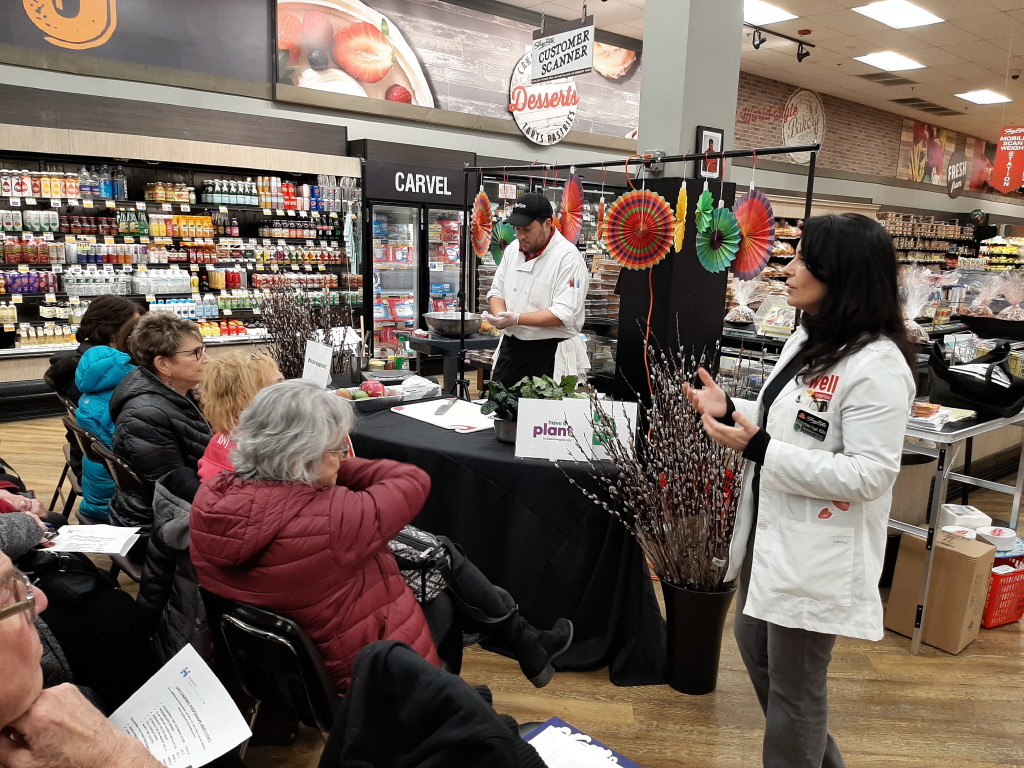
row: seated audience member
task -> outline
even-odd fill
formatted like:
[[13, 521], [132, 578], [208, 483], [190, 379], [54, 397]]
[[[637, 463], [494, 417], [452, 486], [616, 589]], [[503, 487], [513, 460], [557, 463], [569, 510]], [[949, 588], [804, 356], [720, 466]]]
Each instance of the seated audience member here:
[[6, 555], [0, 553], [0, 668], [5, 671], [0, 677], [0, 765], [18, 768], [160, 768], [160, 764], [139, 741], [115, 728], [73, 685], [64, 684], [44, 690], [40, 660], [43, 650], [33, 622], [37, 615], [47, 609], [47, 598], [40, 589], [31, 587], [26, 576], [16, 569]]
[[[200, 584], [217, 595], [282, 613], [297, 622], [310, 635], [340, 693], [346, 691], [355, 655], [370, 642], [387, 639], [406, 643], [435, 665], [440, 661], [424, 613], [403, 577], [387, 543], [419, 512], [431, 487], [428, 475], [418, 467], [394, 461], [351, 458], [348, 437], [354, 423], [352, 404], [306, 381], [285, 381], [262, 390], [243, 413], [231, 436], [236, 443], [229, 457], [236, 471], [219, 473], [206, 480], [196, 496], [191, 512], [191, 555]], [[571, 644], [572, 624], [561, 618], [551, 631], [538, 631], [524, 620], [509, 593], [493, 585], [449, 542], [443, 540], [452, 559], [449, 589], [477, 615], [489, 648], [507, 651], [518, 660], [525, 676], [538, 687], [548, 684], [553, 674], [552, 660]], [[204, 397], [220, 388], [204, 389]]]
[[153, 520], [152, 498], [154, 482], [161, 476], [179, 467], [186, 467], [195, 470], [212, 434], [193, 393], [201, 380], [203, 370], [208, 361], [203, 341], [196, 324], [167, 312], [152, 312], [140, 319], [132, 330], [128, 343], [132, 358], [139, 367], [129, 373], [114, 390], [110, 402], [110, 415], [114, 422], [113, 451], [128, 462], [147, 487], [146, 495], [140, 496], [117, 489], [109, 505], [111, 523], [126, 526], [140, 525], [147, 535]]

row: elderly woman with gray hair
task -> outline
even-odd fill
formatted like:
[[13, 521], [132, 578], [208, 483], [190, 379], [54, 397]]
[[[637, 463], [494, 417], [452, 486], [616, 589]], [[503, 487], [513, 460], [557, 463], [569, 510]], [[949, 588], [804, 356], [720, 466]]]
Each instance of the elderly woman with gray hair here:
[[[243, 413], [233, 435], [236, 445], [231, 454], [236, 472], [222, 472], [204, 482], [193, 503], [191, 514], [191, 556], [200, 584], [217, 595], [284, 614], [303, 627], [317, 647], [340, 693], [346, 691], [355, 657], [364, 646], [378, 640], [400, 640], [437, 665], [440, 661], [425, 615], [403, 576], [387, 543], [418, 514], [430, 490], [430, 477], [418, 467], [394, 461], [361, 459], [350, 456], [348, 436], [355, 423], [351, 403], [308, 382], [293, 379], [263, 389]], [[538, 631], [522, 618], [510, 594], [491, 584], [450, 542], [443, 540], [451, 558], [450, 588], [457, 592], [460, 601], [471, 606], [490, 647], [516, 657], [525, 675], [538, 687], [548, 683], [553, 673], [551, 660], [568, 648], [572, 637], [571, 623], [561, 618], [552, 630]]]

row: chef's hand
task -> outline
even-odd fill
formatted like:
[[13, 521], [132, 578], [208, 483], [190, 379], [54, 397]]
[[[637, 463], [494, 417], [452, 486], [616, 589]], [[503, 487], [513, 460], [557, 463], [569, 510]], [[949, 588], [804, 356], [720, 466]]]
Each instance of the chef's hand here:
[[708, 415], [715, 419], [724, 417], [727, 411], [727, 398], [724, 392], [704, 368], [700, 367], [698, 371], [698, 375], [704, 385], [703, 389], [697, 390], [692, 388], [688, 383], [684, 383], [683, 389], [687, 399], [695, 410], [702, 415]]
[[515, 313], [510, 311], [501, 311], [496, 316], [486, 312], [481, 315], [483, 319], [497, 329], [503, 329], [517, 325], [519, 321], [519, 313]]
[[741, 453], [743, 452], [750, 441], [759, 430], [757, 426], [751, 422], [737, 410], [731, 415], [735, 426], [727, 426], [706, 412], [702, 416], [702, 423], [707, 434], [717, 443]]

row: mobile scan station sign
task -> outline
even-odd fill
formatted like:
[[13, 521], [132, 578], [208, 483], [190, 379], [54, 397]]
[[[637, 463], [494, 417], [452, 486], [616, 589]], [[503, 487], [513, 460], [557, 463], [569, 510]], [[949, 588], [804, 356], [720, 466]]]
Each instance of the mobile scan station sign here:
[[541, 83], [530, 82], [532, 51], [521, 58], [514, 69], [510, 80], [509, 109], [518, 127], [529, 140], [540, 145], [554, 145], [563, 139], [573, 127], [580, 99], [575, 83], [572, 78], [565, 77]]
[[1024, 126], [1004, 126], [998, 140], [994, 163], [994, 168], [989, 183], [994, 188], [1003, 194], [1007, 194], [1021, 187], [1024, 182]]
[[550, 25], [533, 33], [532, 82], [534, 84], [566, 77], [572, 77], [590, 72], [593, 68], [595, 27], [593, 15], [585, 17], [582, 21], [573, 21], [555, 25]]

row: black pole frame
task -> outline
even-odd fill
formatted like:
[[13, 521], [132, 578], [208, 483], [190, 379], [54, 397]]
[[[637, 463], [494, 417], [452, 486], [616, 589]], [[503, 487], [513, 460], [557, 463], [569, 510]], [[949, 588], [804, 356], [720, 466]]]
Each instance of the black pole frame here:
[[[472, 191], [481, 187], [484, 174], [515, 172], [525, 172], [532, 175], [535, 171], [553, 171], [611, 167], [623, 164], [627, 170], [630, 165], [640, 165], [647, 167], [656, 164], [699, 161], [711, 158], [725, 159], [750, 157], [755, 159], [759, 157], [810, 152], [805, 199], [804, 219], [809, 218], [811, 211], [817, 153], [820, 149], [820, 142], [816, 144], [722, 151], [714, 153], [694, 153], [671, 156], [659, 156], [651, 154], [634, 155], [624, 160], [560, 164], [546, 164], [536, 163], [523, 166], [465, 166], [464, 171], [467, 177], [466, 182], [465, 250], [460, 262], [460, 288], [457, 295], [460, 307], [460, 330], [457, 363], [457, 378], [454, 395], [469, 401], [469, 382], [465, 377], [465, 332], [467, 264], [472, 248], [471, 228], [473, 200], [477, 193]], [[475, 186], [470, 185], [470, 174], [475, 176]]]

